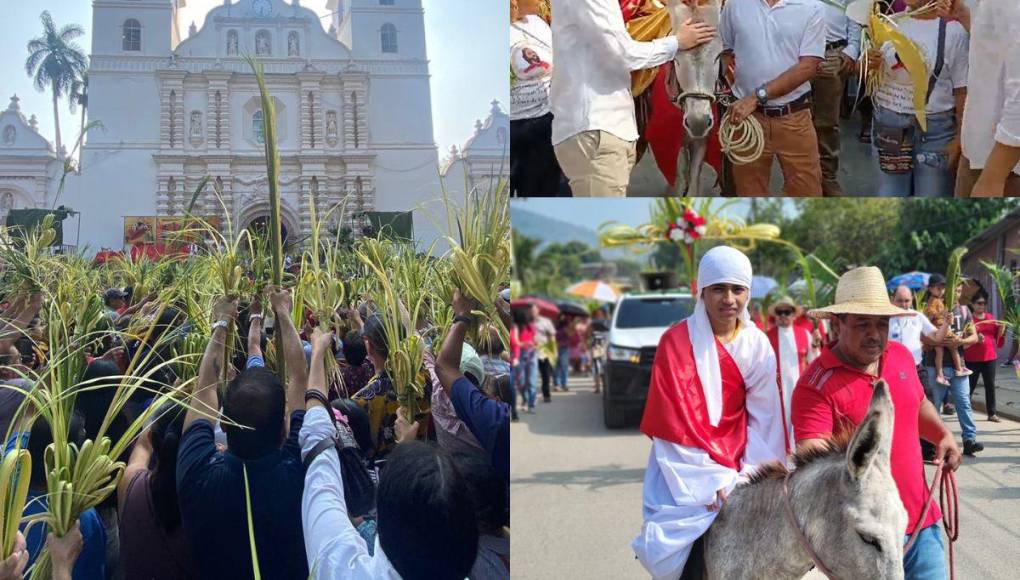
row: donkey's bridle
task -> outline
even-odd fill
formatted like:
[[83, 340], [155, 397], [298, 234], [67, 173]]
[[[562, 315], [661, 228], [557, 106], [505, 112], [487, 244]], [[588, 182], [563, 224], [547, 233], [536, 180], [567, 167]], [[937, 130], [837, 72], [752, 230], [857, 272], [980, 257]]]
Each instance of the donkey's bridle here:
[[822, 561], [811, 545], [804, 532], [797, 521], [795, 516], [789, 490], [789, 481], [794, 471], [788, 471], [783, 482], [783, 490], [785, 511], [790, 524], [796, 532], [796, 536], [802, 547], [809, 555], [814, 563], [816, 568], [830, 580], [837, 580], [837, 578]]

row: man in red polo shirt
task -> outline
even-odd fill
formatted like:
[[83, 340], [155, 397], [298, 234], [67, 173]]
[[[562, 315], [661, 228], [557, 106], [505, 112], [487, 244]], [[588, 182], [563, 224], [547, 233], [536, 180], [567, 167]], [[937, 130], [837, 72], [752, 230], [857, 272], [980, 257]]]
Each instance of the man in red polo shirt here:
[[[792, 418], [798, 449], [819, 446], [838, 433], [854, 430], [866, 416], [873, 385], [880, 378], [887, 382], [895, 410], [894, 429], [891, 453], [892, 473], [908, 516], [907, 540], [917, 526], [928, 496], [919, 437], [936, 445], [936, 463], [944, 462], [947, 469], [956, 470], [962, 457], [953, 435], [942, 422], [936, 409], [925, 397], [911, 352], [903, 345], [888, 340], [890, 318], [915, 314], [892, 305], [887, 297], [884, 277], [878, 268], [865, 267], [848, 271], [839, 279], [834, 305], [809, 312], [810, 316], [832, 320], [837, 339], [804, 372], [793, 395]], [[921, 526], [918, 539], [904, 558], [905, 579], [941, 580], [945, 578], [944, 550], [938, 525], [940, 513], [937, 505], [932, 505]]]

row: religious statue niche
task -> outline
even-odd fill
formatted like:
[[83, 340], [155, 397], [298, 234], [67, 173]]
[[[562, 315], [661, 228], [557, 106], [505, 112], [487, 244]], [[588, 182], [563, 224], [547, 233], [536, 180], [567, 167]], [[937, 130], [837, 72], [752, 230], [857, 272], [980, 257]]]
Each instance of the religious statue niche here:
[[326, 133], [327, 141], [331, 147], [335, 147], [338, 142], [338, 135], [337, 112], [332, 110], [327, 112], [326, 129]]
[[229, 30], [227, 36], [227, 55], [238, 55], [238, 43], [239, 45], [238, 35], [237, 31], [233, 30]]
[[16, 138], [16, 128], [12, 125], [7, 125], [3, 131], [3, 144], [10, 146], [15, 144]]
[[263, 56], [268, 56], [272, 54], [271, 45], [271, 37], [269, 31], [261, 30], [256, 33], [255, 39], [256, 55]]
[[202, 113], [199, 111], [192, 111], [190, 118], [190, 137], [193, 144], [197, 145], [201, 144], [204, 140], [202, 120]]
[[288, 37], [288, 56], [293, 57], [300, 56], [300, 41], [298, 33], [291, 31]]
[[6, 190], [0, 197], [0, 214], [6, 216], [13, 207], [14, 203], [14, 198], [12, 193]]

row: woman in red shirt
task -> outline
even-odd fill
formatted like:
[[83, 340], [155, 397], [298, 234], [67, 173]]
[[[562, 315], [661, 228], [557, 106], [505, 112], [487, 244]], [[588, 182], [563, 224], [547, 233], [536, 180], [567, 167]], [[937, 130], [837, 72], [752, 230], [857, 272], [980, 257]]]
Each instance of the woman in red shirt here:
[[536, 351], [534, 322], [531, 308], [518, 308], [513, 311], [513, 323], [511, 327], [511, 353], [513, 369], [512, 375], [513, 387], [522, 394], [529, 414], [534, 414], [535, 410], [538, 365]]
[[995, 412], [995, 379], [997, 355], [997, 348], [1004, 346], [1004, 328], [987, 310], [988, 293], [980, 289], [975, 295], [972, 303], [973, 317], [979, 337], [978, 342], [965, 350], [965, 356], [966, 366], [974, 373], [970, 375], [970, 392], [972, 396], [977, 385], [978, 379], [982, 376], [986, 397], [986, 405], [989, 421], [996, 422], [1000, 421]]

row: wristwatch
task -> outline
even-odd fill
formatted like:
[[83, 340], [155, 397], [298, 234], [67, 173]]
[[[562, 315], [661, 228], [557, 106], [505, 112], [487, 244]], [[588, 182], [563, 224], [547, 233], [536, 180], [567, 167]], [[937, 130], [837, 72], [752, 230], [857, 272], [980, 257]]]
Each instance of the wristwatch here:
[[766, 105], [769, 99], [768, 98], [767, 86], [764, 84], [757, 88], [755, 92], [755, 96], [760, 106]]
[[456, 315], [453, 320], [454, 323], [461, 322], [470, 325], [473, 323], [473, 319], [469, 316], [461, 315]]
[[214, 332], [220, 328], [226, 328], [230, 325], [228, 320], [220, 320], [216, 322], [211, 326], [211, 331]]

